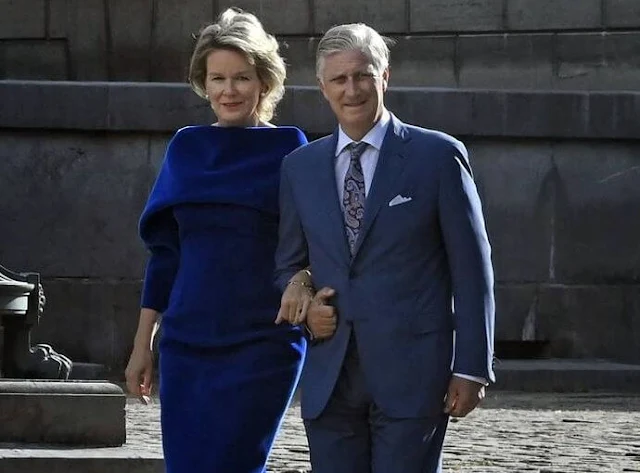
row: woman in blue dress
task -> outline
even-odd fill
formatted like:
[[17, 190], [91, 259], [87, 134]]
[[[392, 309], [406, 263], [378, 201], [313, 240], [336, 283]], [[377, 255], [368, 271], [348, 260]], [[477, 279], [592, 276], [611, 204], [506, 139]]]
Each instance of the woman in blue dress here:
[[[161, 420], [166, 473], [263, 473], [267, 456], [298, 379], [307, 345], [300, 327], [274, 323], [281, 297], [273, 285], [273, 258], [277, 242], [279, 169], [284, 156], [306, 142], [304, 134], [295, 127], [275, 127], [267, 123], [284, 91], [285, 68], [274, 37], [266, 33], [254, 15], [230, 8], [213, 24], [203, 29], [196, 43], [190, 66], [190, 82], [195, 92], [209, 101], [218, 121], [212, 126], [189, 126], [178, 131], [168, 145], [164, 162], [140, 220], [139, 232], [150, 253], [144, 281], [140, 319], [126, 375], [129, 392], [142, 397], [149, 395], [152, 375], [152, 335], [158, 316], [162, 313], [162, 334], [159, 346]], [[310, 275], [302, 271], [293, 278], [289, 298], [308, 305], [312, 294]]]

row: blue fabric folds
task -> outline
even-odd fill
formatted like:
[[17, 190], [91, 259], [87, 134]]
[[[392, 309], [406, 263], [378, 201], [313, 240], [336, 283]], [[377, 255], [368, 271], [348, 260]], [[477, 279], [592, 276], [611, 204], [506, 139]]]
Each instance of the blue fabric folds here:
[[[267, 327], [266, 320], [275, 317], [279, 296], [271, 287], [274, 251], [277, 240], [278, 192], [280, 164], [285, 155], [307, 141], [304, 134], [295, 127], [265, 128], [228, 128], [208, 126], [182, 128], [169, 143], [162, 167], [141, 217], [139, 227], [140, 235], [151, 254], [147, 265], [141, 305], [164, 313], [163, 329], [178, 340], [199, 345], [217, 345], [241, 339], [257, 329]], [[249, 315], [238, 319], [238, 308]], [[248, 304], [247, 298], [259, 305]]]
[[307, 344], [298, 327], [274, 324], [281, 296], [272, 284], [278, 225], [278, 193], [280, 166], [285, 155], [307, 141], [298, 128], [228, 128], [199, 126], [181, 129], [170, 142], [163, 165], [140, 220], [139, 233], [150, 252], [141, 305], [163, 313], [160, 349], [160, 390], [163, 443], [167, 473], [204, 472], [261, 473], [281, 420], [297, 383]]

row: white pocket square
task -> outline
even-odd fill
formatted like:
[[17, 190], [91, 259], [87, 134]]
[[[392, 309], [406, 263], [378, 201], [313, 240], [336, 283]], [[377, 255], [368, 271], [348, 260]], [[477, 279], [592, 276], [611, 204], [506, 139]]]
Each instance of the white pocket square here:
[[412, 198], [410, 197], [405, 197], [401, 195], [397, 195], [390, 201], [388, 205], [390, 207], [406, 203], [412, 200]]

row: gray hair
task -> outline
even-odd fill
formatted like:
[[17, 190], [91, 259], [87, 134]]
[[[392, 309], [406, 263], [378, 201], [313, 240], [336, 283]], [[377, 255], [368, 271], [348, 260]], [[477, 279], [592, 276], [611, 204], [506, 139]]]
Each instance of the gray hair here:
[[213, 51], [220, 49], [234, 50], [244, 55], [249, 63], [255, 67], [259, 79], [266, 88], [265, 94], [261, 98], [257, 110], [259, 119], [266, 122], [272, 118], [277, 105], [284, 95], [284, 83], [286, 76], [286, 69], [284, 61], [279, 52], [279, 44], [273, 35], [267, 33], [260, 22], [253, 14], [245, 12], [237, 8], [229, 8], [222, 12], [215, 23], [209, 25], [202, 29], [198, 37], [191, 59], [189, 73], [189, 82], [193, 90], [202, 98], [206, 98], [206, 89], [205, 85], [207, 56]]
[[361, 51], [371, 62], [378, 74], [381, 74], [389, 65], [390, 52], [388, 47], [394, 43], [390, 38], [384, 37], [372, 28], [362, 23], [354, 23], [335, 26], [328, 30], [319, 42], [316, 54], [316, 75], [321, 80], [321, 74], [324, 64], [324, 59], [328, 56], [335, 53], [352, 50]]

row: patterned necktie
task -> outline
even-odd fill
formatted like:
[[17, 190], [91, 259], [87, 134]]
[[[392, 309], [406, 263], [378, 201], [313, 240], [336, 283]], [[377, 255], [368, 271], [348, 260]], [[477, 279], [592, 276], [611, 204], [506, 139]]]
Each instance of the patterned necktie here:
[[350, 164], [345, 177], [344, 186], [343, 199], [342, 199], [346, 232], [350, 249], [351, 255], [353, 255], [357, 238], [361, 225], [364, 214], [365, 194], [365, 185], [363, 172], [360, 160], [362, 154], [369, 144], [363, 142], [357, 143], [353, 142], [349, 145], [350, 159]]

